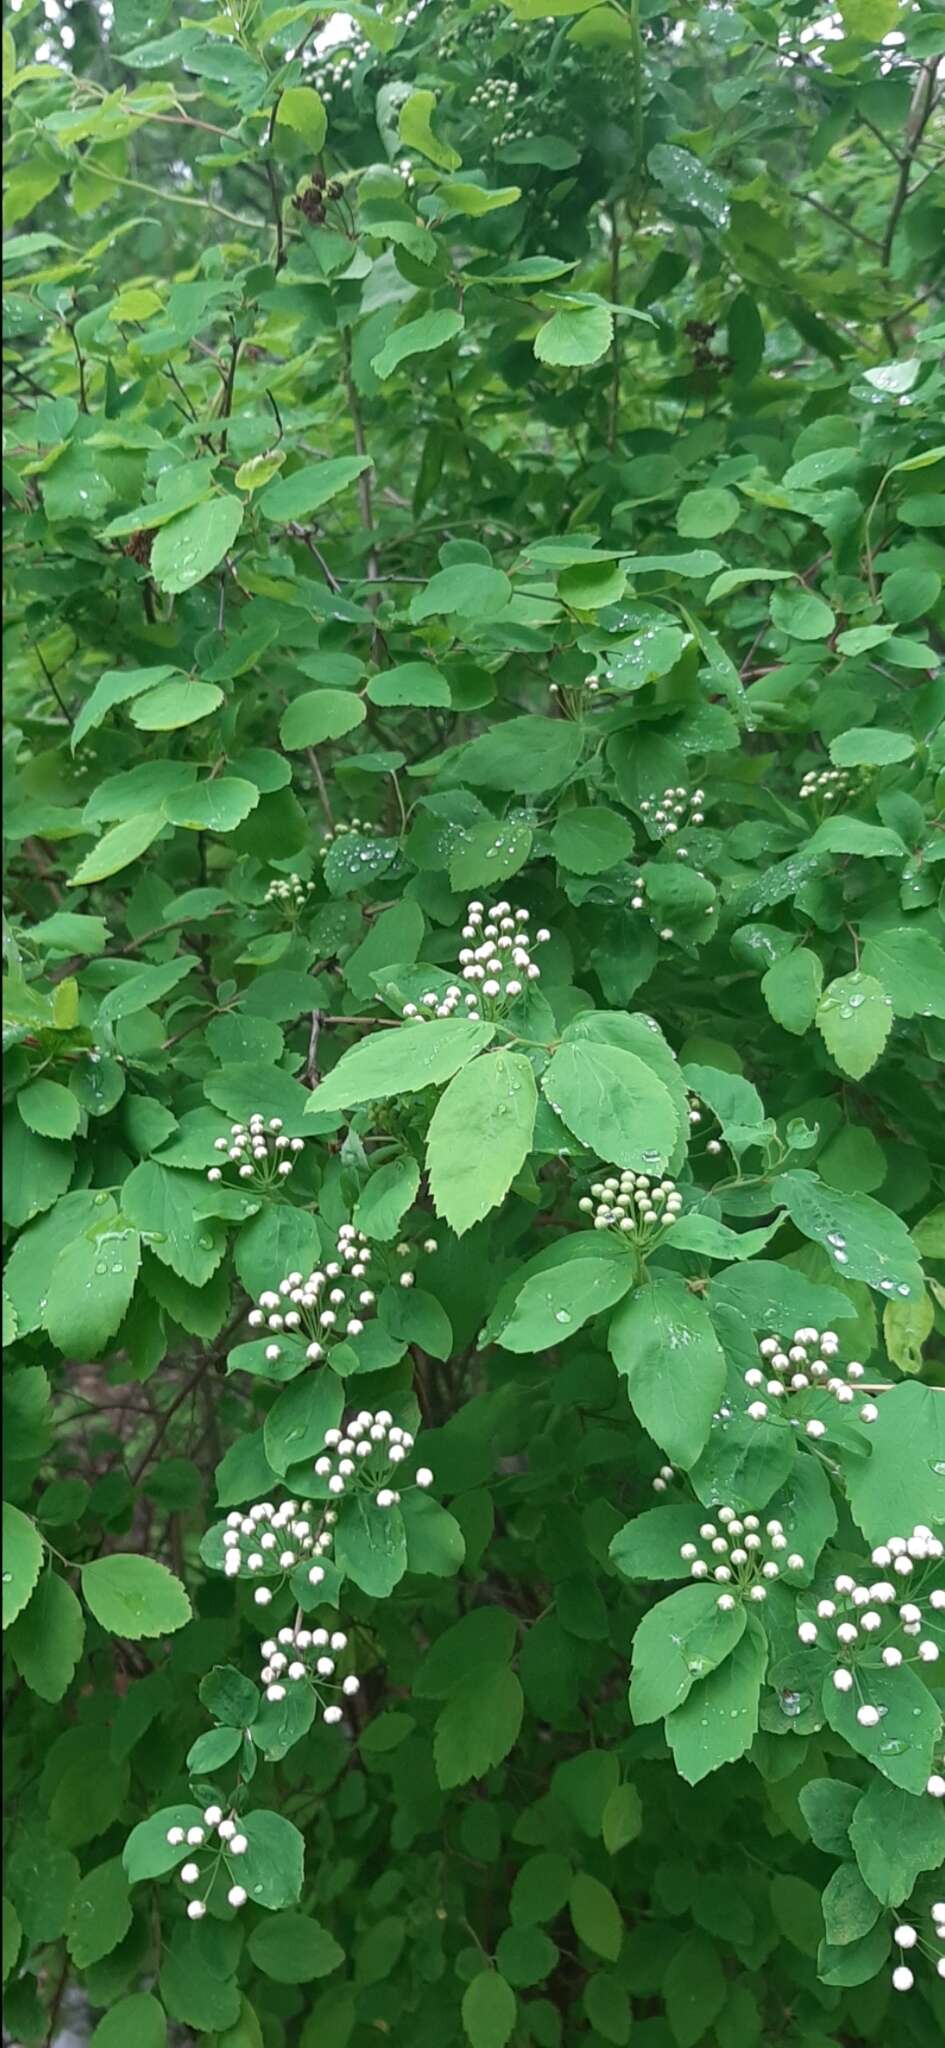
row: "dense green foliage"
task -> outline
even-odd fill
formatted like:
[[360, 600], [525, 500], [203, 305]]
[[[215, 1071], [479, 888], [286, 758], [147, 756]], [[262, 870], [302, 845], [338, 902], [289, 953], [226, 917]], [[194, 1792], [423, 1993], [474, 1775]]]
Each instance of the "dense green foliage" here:
[[46, 2045], [77, 1997], [100, 2048], [370, 2048], [567, 2048], [939, 2043], [945, 2014], [945, 1131], [943, 346], [942, 14], [922, 0], [661, 8], [656, 0], [460, 0], [330, 11], [260, 0], [125, 0], [42, 9], [23, 0], [5, 35], [7, 667], [4, 1519], [9, 1835], [3, 1939], [9, 2040]]

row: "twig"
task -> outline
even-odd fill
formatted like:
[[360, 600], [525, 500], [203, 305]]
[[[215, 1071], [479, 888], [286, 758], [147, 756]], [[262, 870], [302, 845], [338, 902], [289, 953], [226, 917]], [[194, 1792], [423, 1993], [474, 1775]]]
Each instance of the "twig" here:
[[[620, 355], [620, 322], [614, 318], [611, 347], [612, 367], [607, 444], [610, 452], [615, 450], [619, 417], [621, 360]], [[620, 305], [620, 269], [621, 245], [616, 204], [609, 208], [610, 230], [610, 295], [613, 305]]]
[[320, 1011], [314, 1009], [311, 1014], [311, 1023], [305, 1072], [307, 1084], [313, 1090], [319, 1082], [318, 1049], [322, 1020]]
[[938, 67], [937, 60], [921, 65], [913, 96], [906, 127], [905, 148], [900, 163], [900, 171], [890, 213], [881, 245], [881, 263], [884, 270], [890, 267], [894, 242], [901, 214], [910, 195], [909, 187], [913, 161], [932, 111], [934, 90]]
[[327, 788], [315, 748], [310, 746], [306, 751], [308, 761], [317, 787], [322, 808], [326, 823], [329, 828], [333, 828], [334, 821]]

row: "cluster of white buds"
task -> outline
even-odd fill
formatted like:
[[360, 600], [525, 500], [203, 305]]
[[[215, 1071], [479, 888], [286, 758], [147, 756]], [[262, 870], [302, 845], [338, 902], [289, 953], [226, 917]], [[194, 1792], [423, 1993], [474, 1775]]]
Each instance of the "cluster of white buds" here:
[[700, 787], [690, 793], [684, 786], [670, 787], [666, 788], [658, 800], [645, 799], [640, 802], [639, 809], [649, 829], [658, 837], [674, 836], [683, 825], [700, 826], [705, 822], [705, 793]]
[[[750, 1367], [743, 1376], [752, 1397], [746, 1412], [752, 1421], [783, 1421], [815, 1440], [825, 1436], [828, 1426], [821, 1413], [824, 1395], [845, 1406], [857, 1400], [866, 1368], [858, 1360], [851, 1361], [844, 1367], [837, 1365], [840, 1339], [832, 1330], [819, 1332], [811, 1326], [797, 1329], [786, 1346], [778, 1335], [765, 1336], [757, 1346], [765, 1367]], [[868, 1424], [876, 1421], [879, 1411], [874, 1401], [867, 1399], [858, 1406], [859, 1419]]]
[[315, 888], [315, 883], [310, 880], [304, 880], [295, 870], [286, 877], [278, 877], [272, 880], [267, 889], [265, 900], [266, 905], [276, 904], [294, 911], [302, 910], [308, 898]]
[[540, 981], [540, 969], [532, 956], [532, 949], [547, 942], [552, 934], [544, 928], [528, 933], [529, 913], [524, 909], [514, 909], [504, 900], [486, 908], [479, 900], [469, 903], [462, 932], [464, 943], [458, 954], [461, 979], [471, 986], [463, 997], [465, 1013], [474, 1020], [494, 1016], [506, 1004], [521, 996], [527, 984]]
[[[409, 1002], [403, 1006], [402, 1014], [405, 1020], [428, 1021], [431, 1017], [444, 1018], [453, 1016], [463, 998], [463, 992], [457, 984], [450, 984], [441, 995], [431, 992], [426, 992], [420, 996], [416, 1004]], [[464, 1012], [468, 1017], [473, 1015], [473, 1010], [467, 1007]]]
[[[362, 1410], [345, 1424], [343, 1429], [333, 1428], [325, 1432], [323, 1452], [315, 1462], [314, 1472], [317, 1478], [327, 1483], [327, 1491], [334, 1500], [353, 1491], [369, 1492], [378, 1508], [389, 1509], [400, 1504], [401, 1494], [392, 1482], [401, 1476], [399, 1470], [414, 1446], [414, 1435], [395, 1423], [389, 1410]], [[432, 1484], [433, 1474], [429, 1468], [419, 1467], [414, 1474], [414, 1483], [424, 1490]]]
[[935, 1637], [945, 1633], [945, 1586], [933, 1586], [927, 1595], [928, 1615], [915, 1595], [924, 1593], [927, 1566], [941, 1563], [945, 1546], [926, 1525], [916, 1525], [909, 1537], [892, 1536], [871, 1551], [871, 1565], [891, 1576], [861, 1583], [848, 1573], [841, 1573], [834, 1578], [832, 1595], [817, 1601], [817, 1620], [802, 1620], [797, 1631], [800, 1641], [809, 1647], [820, 1640], [820, 1624], [828, 1624], [825, 1633], [833, 1636], [839, 1661], [830, 1675], [838, 1693], [857, 1692], [856, 1719], [864, 1727], [878, 1726], [887, 1710], [868, 1699], [869, 1671], [918, 1663], [929, 1667], [939, 1662], [940, 1646]]
[[916, 1950], [927, 1955], [935, 1963], [936, 1975], [945, 1979], [945, 1953], [940, 1952], [945, 1941], [945, 1901], [935, 1901], [930, 1908], [930, 1921], [933, 1946], [921, 1938], [918, 1928], [908, 1923], [899, 1923], [894, 1930], [893, 1939], [899, 1951], [899, 1962], [893, 1969], [891, 1981], [893, 1989], [899, 1992], [908, 1992], [913, 1988], [915, 1981], [914, 1971], [903, 1959], [904, 1955]]
[[297, 1623], [279, 1630], [274, 1638], [261, 1644], [262, 1667], [260, 1676], [268, 1701], [277, 1703], [285, 1699], [290, 1686], [306, 1682], [315, 1692], [318, 1708], [326, 1724], [331, 1725], [342, 1721], [343, 1709], [338, 1699], [325, 1698], [333, 1693], [349, 1699], [358, 1693], [361, 1684], [355, 1674], [337, 1677], [337, 1662], [348, 1646], [348, 1636], [342, 1628], [312, 1627]]
[[579, 1199], [578, 1207], [582, 1214], [591, 1216], [594, 1230], [613, 1229], [651, 1248], [674, 1224], [683, 1206], [683, 1198], [672, 1179], [667, 1178], [657, 1181], [653, 1177], [626, 1169], [619, 1174], [592, 1184], [590, 1194]]
[[848, 773], [840, 769], [831, 768], [818, 771], [812, 769], [806, 772], [799, 787], [798, 794], [801, 799], [817, 798], [822, 802], [834, 801], [845, 797], [849, 791], [851, 779]]
[[652, 1489], [658, 1493], [664, 1493], [675, 1479], [675, 1470], [670, 1464], [664, 1464], [652, 1481]]
[[[232, 1125], [229, 1137], [221, 1137], [214, 1141], [214, 1148], [236, 1166], [239, 1179], [266, 1188], [291, 1175], [299, 1155], [304, 1149], [304, 1139], [284, 1136], [283, 1120], [277, 1116], [266, 1120], [260, 1111], [250, 1116], [248, 1127], [239, 1122]], [[224, 1170], [215, 1165], [208, 1170], [207, 1179], [213, 1183], [221, 1182]]]
[[312, 81], [323, 100], [331, 105], [332, 89], [350, 90], [353, 80], [352, 76], [355, 65], [370, 54], [371, 46], [367, 41], [357, 38], [325, 54], [322, 64], [312, 72]]
[[336, 840], [350, 834], [357, 834], [361, 836], [381, 836], [383, 831], [382, 824], [353, 816], [350, 820], [339, 820], [332, 825], [324, 828], [321, 835], [321, 850], [324, 851]]
[[[324, 1359], [326, 1345], [362, 1335], [366, 1320], [376, 1311], [376, 1294], [367, 1283], [372, 1251], [364, 1234], [347, 1222], [338, 1231], [335, 1257], [305, 1277], [299, 1270], [289, 1273], [276, 1290], [264, 1290], [248, 1316], [250, 1328], [272, 1332], [272, 1341], [266, 1345], [266, 1360], [276, 1364], [282, 1355], [282, 1346], [276, 1339], [286, 1333], [306, 1340], [306, 1356], [313, 1365]], [[407, 1284], [402, 1273], [401, 1284]]]
[[680, 1556], [688, 1566], [691, 1578], [699, 1580], [711, 1579], [726, 1589], [718, 1594], [717, 1605], [723, 1611], [733, 1610], [739, 1598], [762, 1603], [767, 1597], [768, 1584], [779, 1579], [782, 1570], [797, 1572], [805, 1569], [805, 1558], [799, 1553], [790, 1551], [782, 1523], [776, 1518], [767, 1519], [762, 1530], [759, 1516], [749, 1513], [739, 1515], [734, 1508], [723, 1506], [717, 1510], [717, 1522], [707, 1521], [700, 1526], [699, 1537], [706, 1554], [702, 1556], [698, 1542], [690, 1541], [680, 1546]]
[[[256, 1578], [282, 1577], [308, 1558], [322, 1556], [331, 1546], [334, 1514], [314, 1507], [312, 1501], [288, 1499], [277, 1507], [269, 1500], [228, 1512], [223, 1537], [225, 1575], [235, 1577], [244, 1569]], [[256, 1605], [269, 1605], [274, 1593], [268, 1585], [258, 1584], [253, 1592]], [[321, 1583], [325, 1572], [317, 1564], [309, 1574], [311, 1584]]]
[[[689, 1124], [692, 1129], [696, 1129], [703, 1122], [703, 1107], [697, 1095], [690, 1092], [687, 1097], [688, 1113]], [[714, 1157], [722, 1152], [722, 1143], [717, 1138], [709, 1138], [706, 1144], [706, 1152]]]
[[[225, 1814], [221, 1805], [212, 1804], [204, 1810], [203, 1824], [195, 1824], [185, 1830], [182, 1826], [173, 1826], [166, 1831], [166, 1840], [170, 1846], [214, 1850], [213, 1861], [202, 1868], [196, 1859], [188, 1859], [179, 1868], [181, 1884], [190, 1891], [203, 1880], [205, 1897], [190, 1897], [187, 1907], [187, 1917], [192, 1920], [201, 1920], [207, 1912], [206, 1900], [221, 1863], [231, 1880], [230, 1859], [243, 1857], [249, 1846], [248, 1838], [240, 1830], [238, 1819], [233, 1813]], [[247, 1891], [242, 1884], [232, 1880], [227, 1891], [227, 1903], [236, 1910], [247, 1903]]]

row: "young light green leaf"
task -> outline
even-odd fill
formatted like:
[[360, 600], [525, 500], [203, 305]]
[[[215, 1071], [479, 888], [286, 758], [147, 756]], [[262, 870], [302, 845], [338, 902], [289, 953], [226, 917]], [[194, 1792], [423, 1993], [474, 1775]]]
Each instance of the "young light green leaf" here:
[[705, 1306], [677, 1274], [653, 1272], [645, 1285], [623, 1302], [611, 1322], [607, 1340], [615, 1365], [626, 1381], [629, 1398], [640, 1423], [665, 1452], [670, 1461], [688, 1470], [704, 1449], [725, 1383], [725, 1359]]
[[855, 1079], [861, 1079], [880, 1059], [893, 1024], [892, 1001], [879, 981], [859, 970], [828, 983], [817, 1005], [816, 1022], [829, 1052], [843, 1072]]
[[119, 1553], [93, 1560], [81, 1568], [81, 1586], [83, 1597], [96, 1620], [109, 1632], [132, 1640], [169, 1634], [184, 1626], [191, 1617], [190, 1601], [180, 1581], [162, 1564], [150, 1558]]
[[501, 1202], [530, 1152], [538, 1098], [532, 1067], [524, 1055], [499, 1050], [471, 1061], [454, 1076], [440, 1098], [428, 1129], [426, 1165], [435, 1210], [460, 1237]]
[[310, 1112], [316, 1114], [372, 1101], [383, 1101], [403, 1093], [412, 1093], [446, 1081], [493, 1040], [494, 1026], [462, 1019], [433, 1019], [426, 1023], [407, 1024], [395, 1029], [379, 1031], [345, 1053], [310, 1098]]

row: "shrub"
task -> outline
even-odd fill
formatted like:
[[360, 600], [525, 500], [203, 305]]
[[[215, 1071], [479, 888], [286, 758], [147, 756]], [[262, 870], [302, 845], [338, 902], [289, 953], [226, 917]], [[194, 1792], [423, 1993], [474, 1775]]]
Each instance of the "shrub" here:
[[716, 2044], [937, 2043], [945, 2010], [943, 1666], [945, 1501], [942, 865], [941, 16], [922, 4], [716, 9], [562, 0], [325, 9], [116, 0], [113, 8], [19, 8], [8, 33], [8, 729], [6, 1566], [10, 1849], [3, 1926], [9, 2040], [51, 2045], [66, 2013], [89, 2014], [95, 2048], [316, 2048]]

